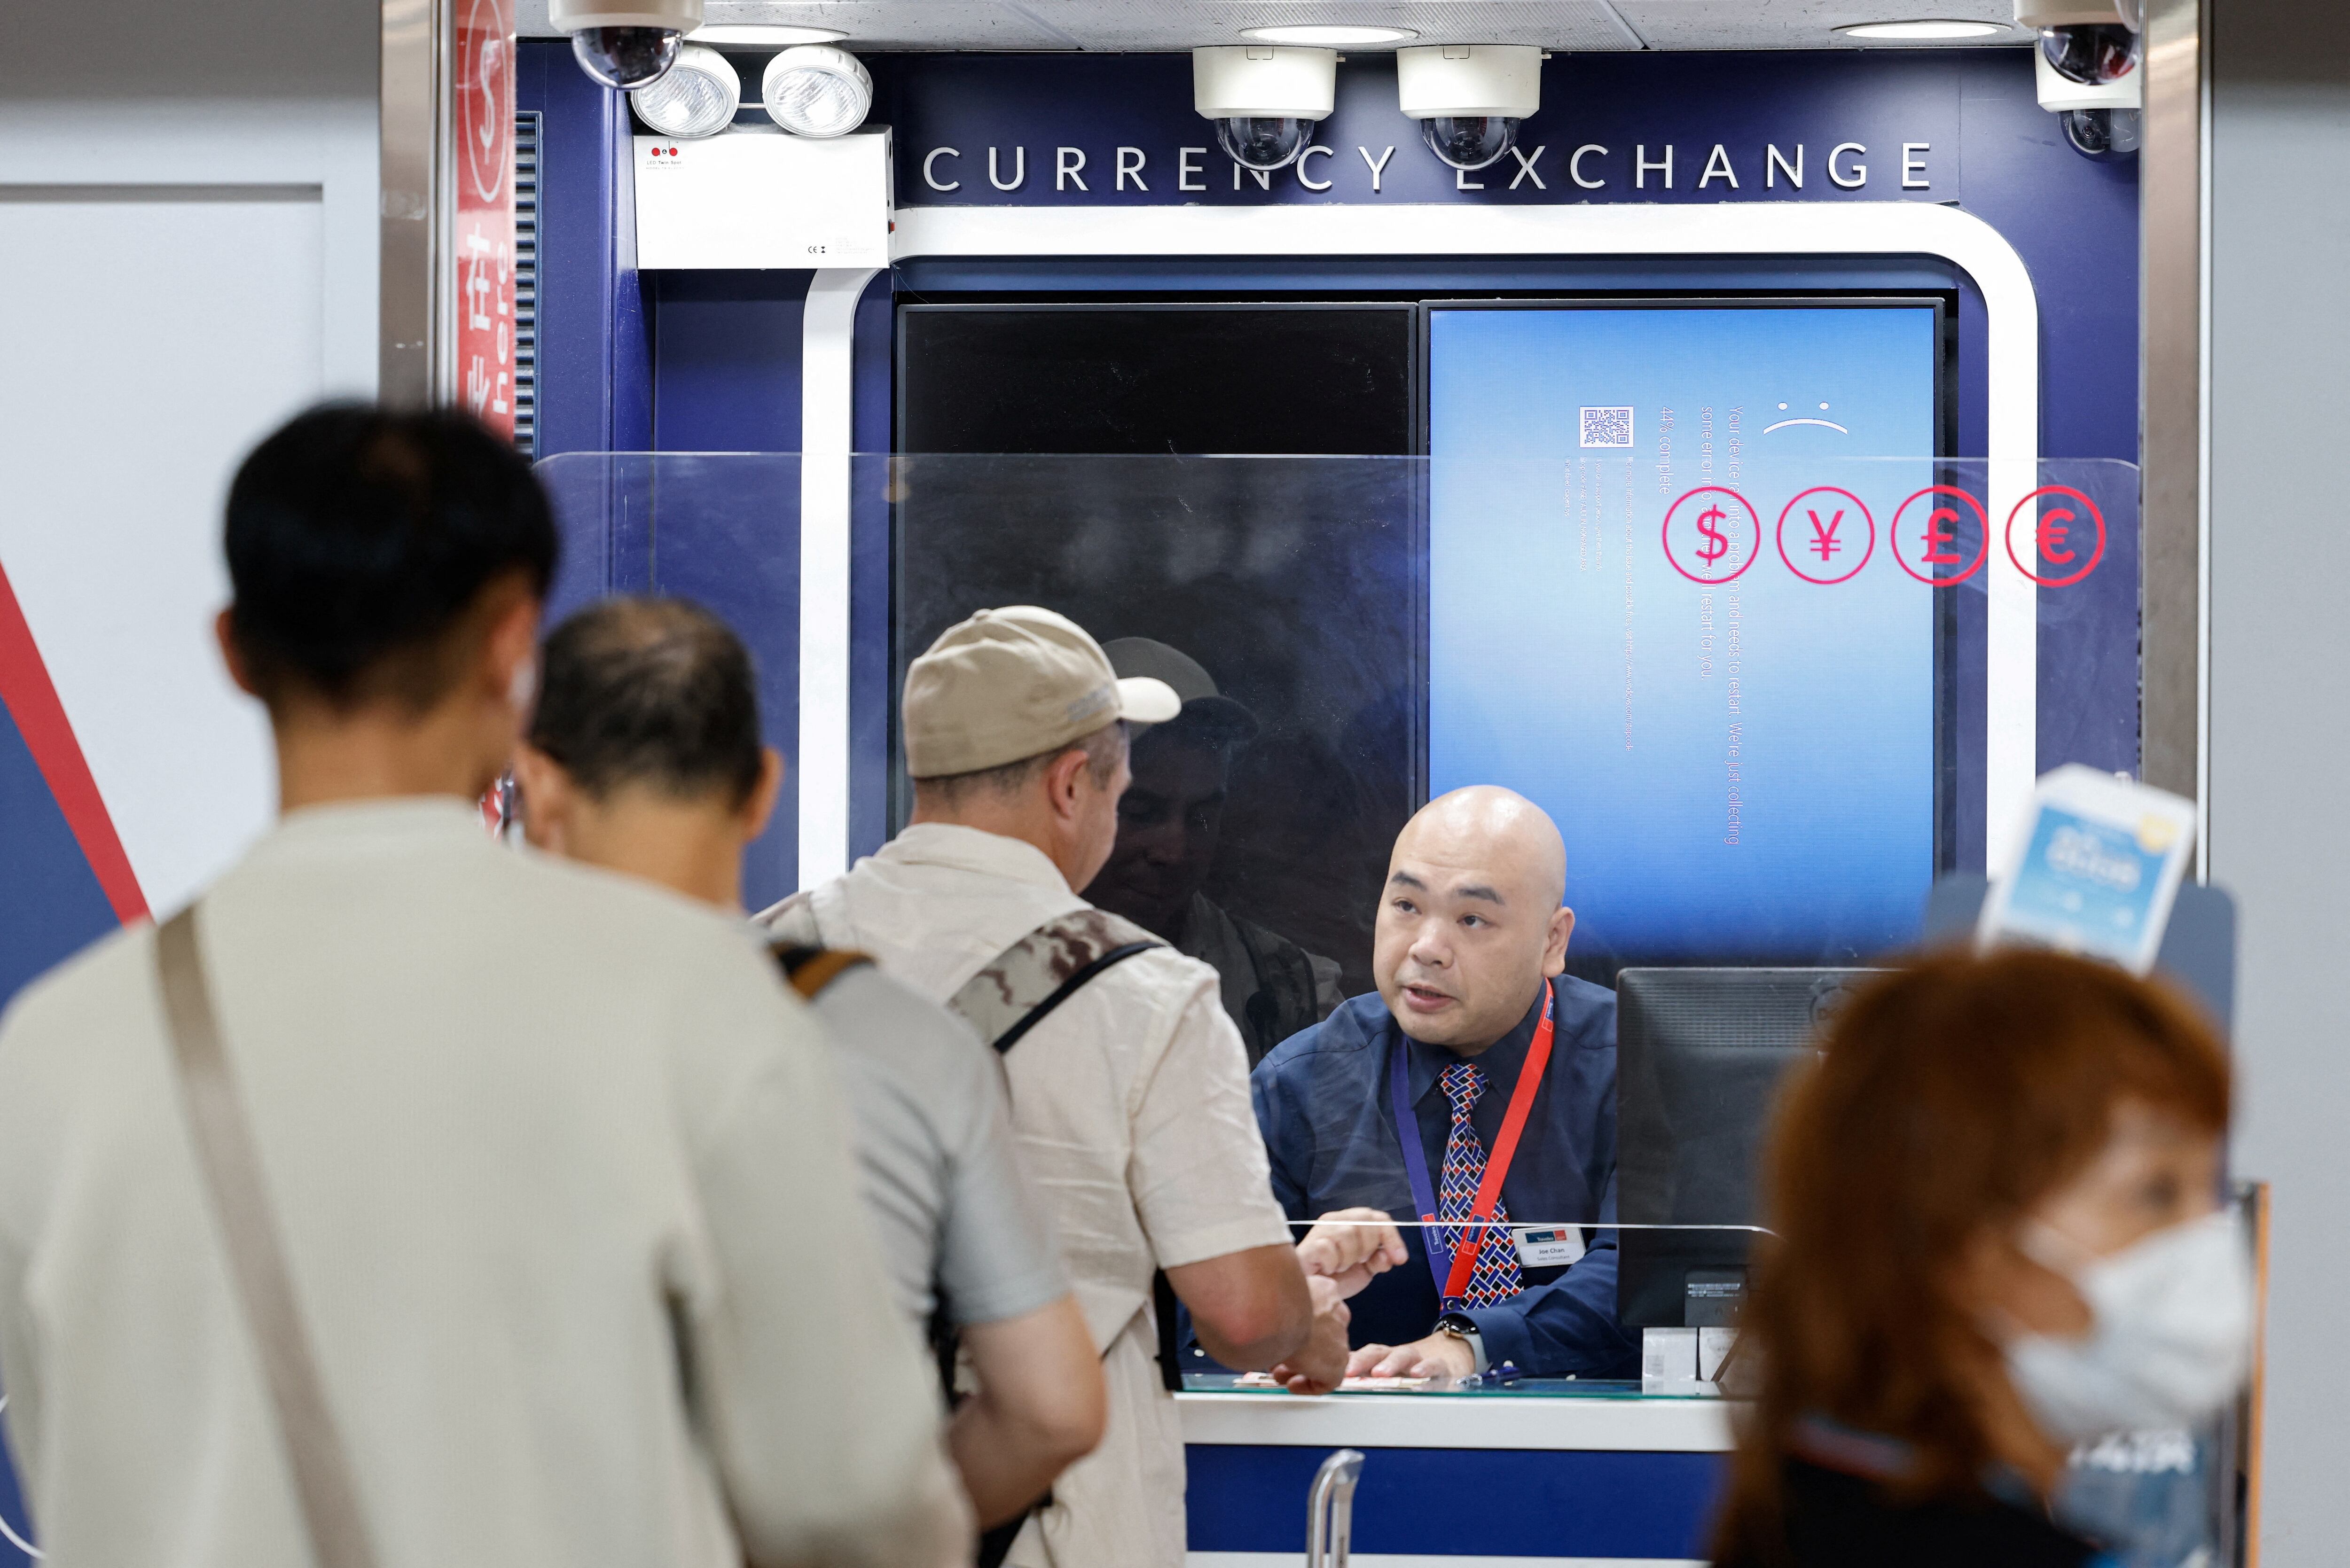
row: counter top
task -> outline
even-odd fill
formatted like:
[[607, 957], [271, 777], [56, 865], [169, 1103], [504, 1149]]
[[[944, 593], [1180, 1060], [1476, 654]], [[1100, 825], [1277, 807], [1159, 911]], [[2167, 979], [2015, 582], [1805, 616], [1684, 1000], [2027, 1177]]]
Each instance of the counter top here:
[[1731, 1425], [1735, 1402], [1713, 1398], [1643, 1396], [1637, 1383], [1533, 1379], [1502, 1389], [1439, 1389], [1298, 1397], [1279, 1389], [1235, 1387], [1233, 1377], [1191, 1375], [1177, 1400], [1187, 1445], [1220, 1445], [1660, 1452], [1726, 1452], [1734, 1446]]

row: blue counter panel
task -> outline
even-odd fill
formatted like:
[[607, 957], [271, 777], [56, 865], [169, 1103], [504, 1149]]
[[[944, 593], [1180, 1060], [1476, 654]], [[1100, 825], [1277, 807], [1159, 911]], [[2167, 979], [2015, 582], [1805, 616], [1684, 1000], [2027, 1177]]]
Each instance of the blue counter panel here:
[[[1701, 1560], [1715, 1499], [1726, 1475], [1726, 1456], [1708, 1453], [1367, 1448], [1353, 1511], [1353, 1551], [1360, 1554]], [[1189, 1445], [1188, 1542], [1191, 1552], [1304, 1552], [1306, 1499], [1315, 1470], [1331, 1451], [1315, 1447]]]

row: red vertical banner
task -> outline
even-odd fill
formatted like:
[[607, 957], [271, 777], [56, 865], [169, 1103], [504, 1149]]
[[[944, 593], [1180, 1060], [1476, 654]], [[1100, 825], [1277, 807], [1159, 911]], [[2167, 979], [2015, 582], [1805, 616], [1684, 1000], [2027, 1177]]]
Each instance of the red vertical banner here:
[[456, 384], [461, 405], [509, 439], [515, 428], [515, 317], [514, 148], [515, 105], [515, 0], [457, 0], [453, 130], [455, 183]]

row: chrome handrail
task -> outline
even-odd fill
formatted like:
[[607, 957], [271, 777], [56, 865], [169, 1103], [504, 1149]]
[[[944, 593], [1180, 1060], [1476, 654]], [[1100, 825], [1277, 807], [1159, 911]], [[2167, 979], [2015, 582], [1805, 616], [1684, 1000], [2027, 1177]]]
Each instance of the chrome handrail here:
[[1343, 1449], [1332, 1453], [1318, 1469], [1309, 1491], [1307, 1568], [1346, 1568], [1349, 1559], [1352, 1503], [1365, 1455], [1357, 1449]]

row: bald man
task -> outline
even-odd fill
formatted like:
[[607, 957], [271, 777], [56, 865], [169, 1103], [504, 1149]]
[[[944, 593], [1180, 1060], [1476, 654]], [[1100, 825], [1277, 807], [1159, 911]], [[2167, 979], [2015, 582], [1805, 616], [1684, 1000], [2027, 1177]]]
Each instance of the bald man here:
[[[1507, 1362], [1534, 1376], [1636, 1377], [1638, 1339], [1616, 1319], [1617, 1255], [1613, 1233], [1576, 1223], [1615, 1218], [1616, 1001], [1611, 991], [1563, 974], [1575, 915], [1564, 906], [1565, 851], [1557, 828], [1537, 805], [1509, 790], [1482, 785], [1442, 795], [1414, 815], [1396, 842], [1374, 931], [1376, 995], [1358, 996], [1273, 1050], [1251, 1075], [1255, 1109], [1270, 1156], [1274, 1192], [1294, 1222], [1366, 1206], [1409, 1222], [1434, 1214], [1436, 1227], [1404, 1226], [1409, 1260], [1383, 1272], [1351, 1301], [1352, 1376], [1462, 1376]], [[1506, 1154], [1495, 1202], [1478, 1206], [1489, 1166]], [[1523, 1133], [1511, 1151], [1501, 1133], [1516, 1102], [1524, 1105]]]

